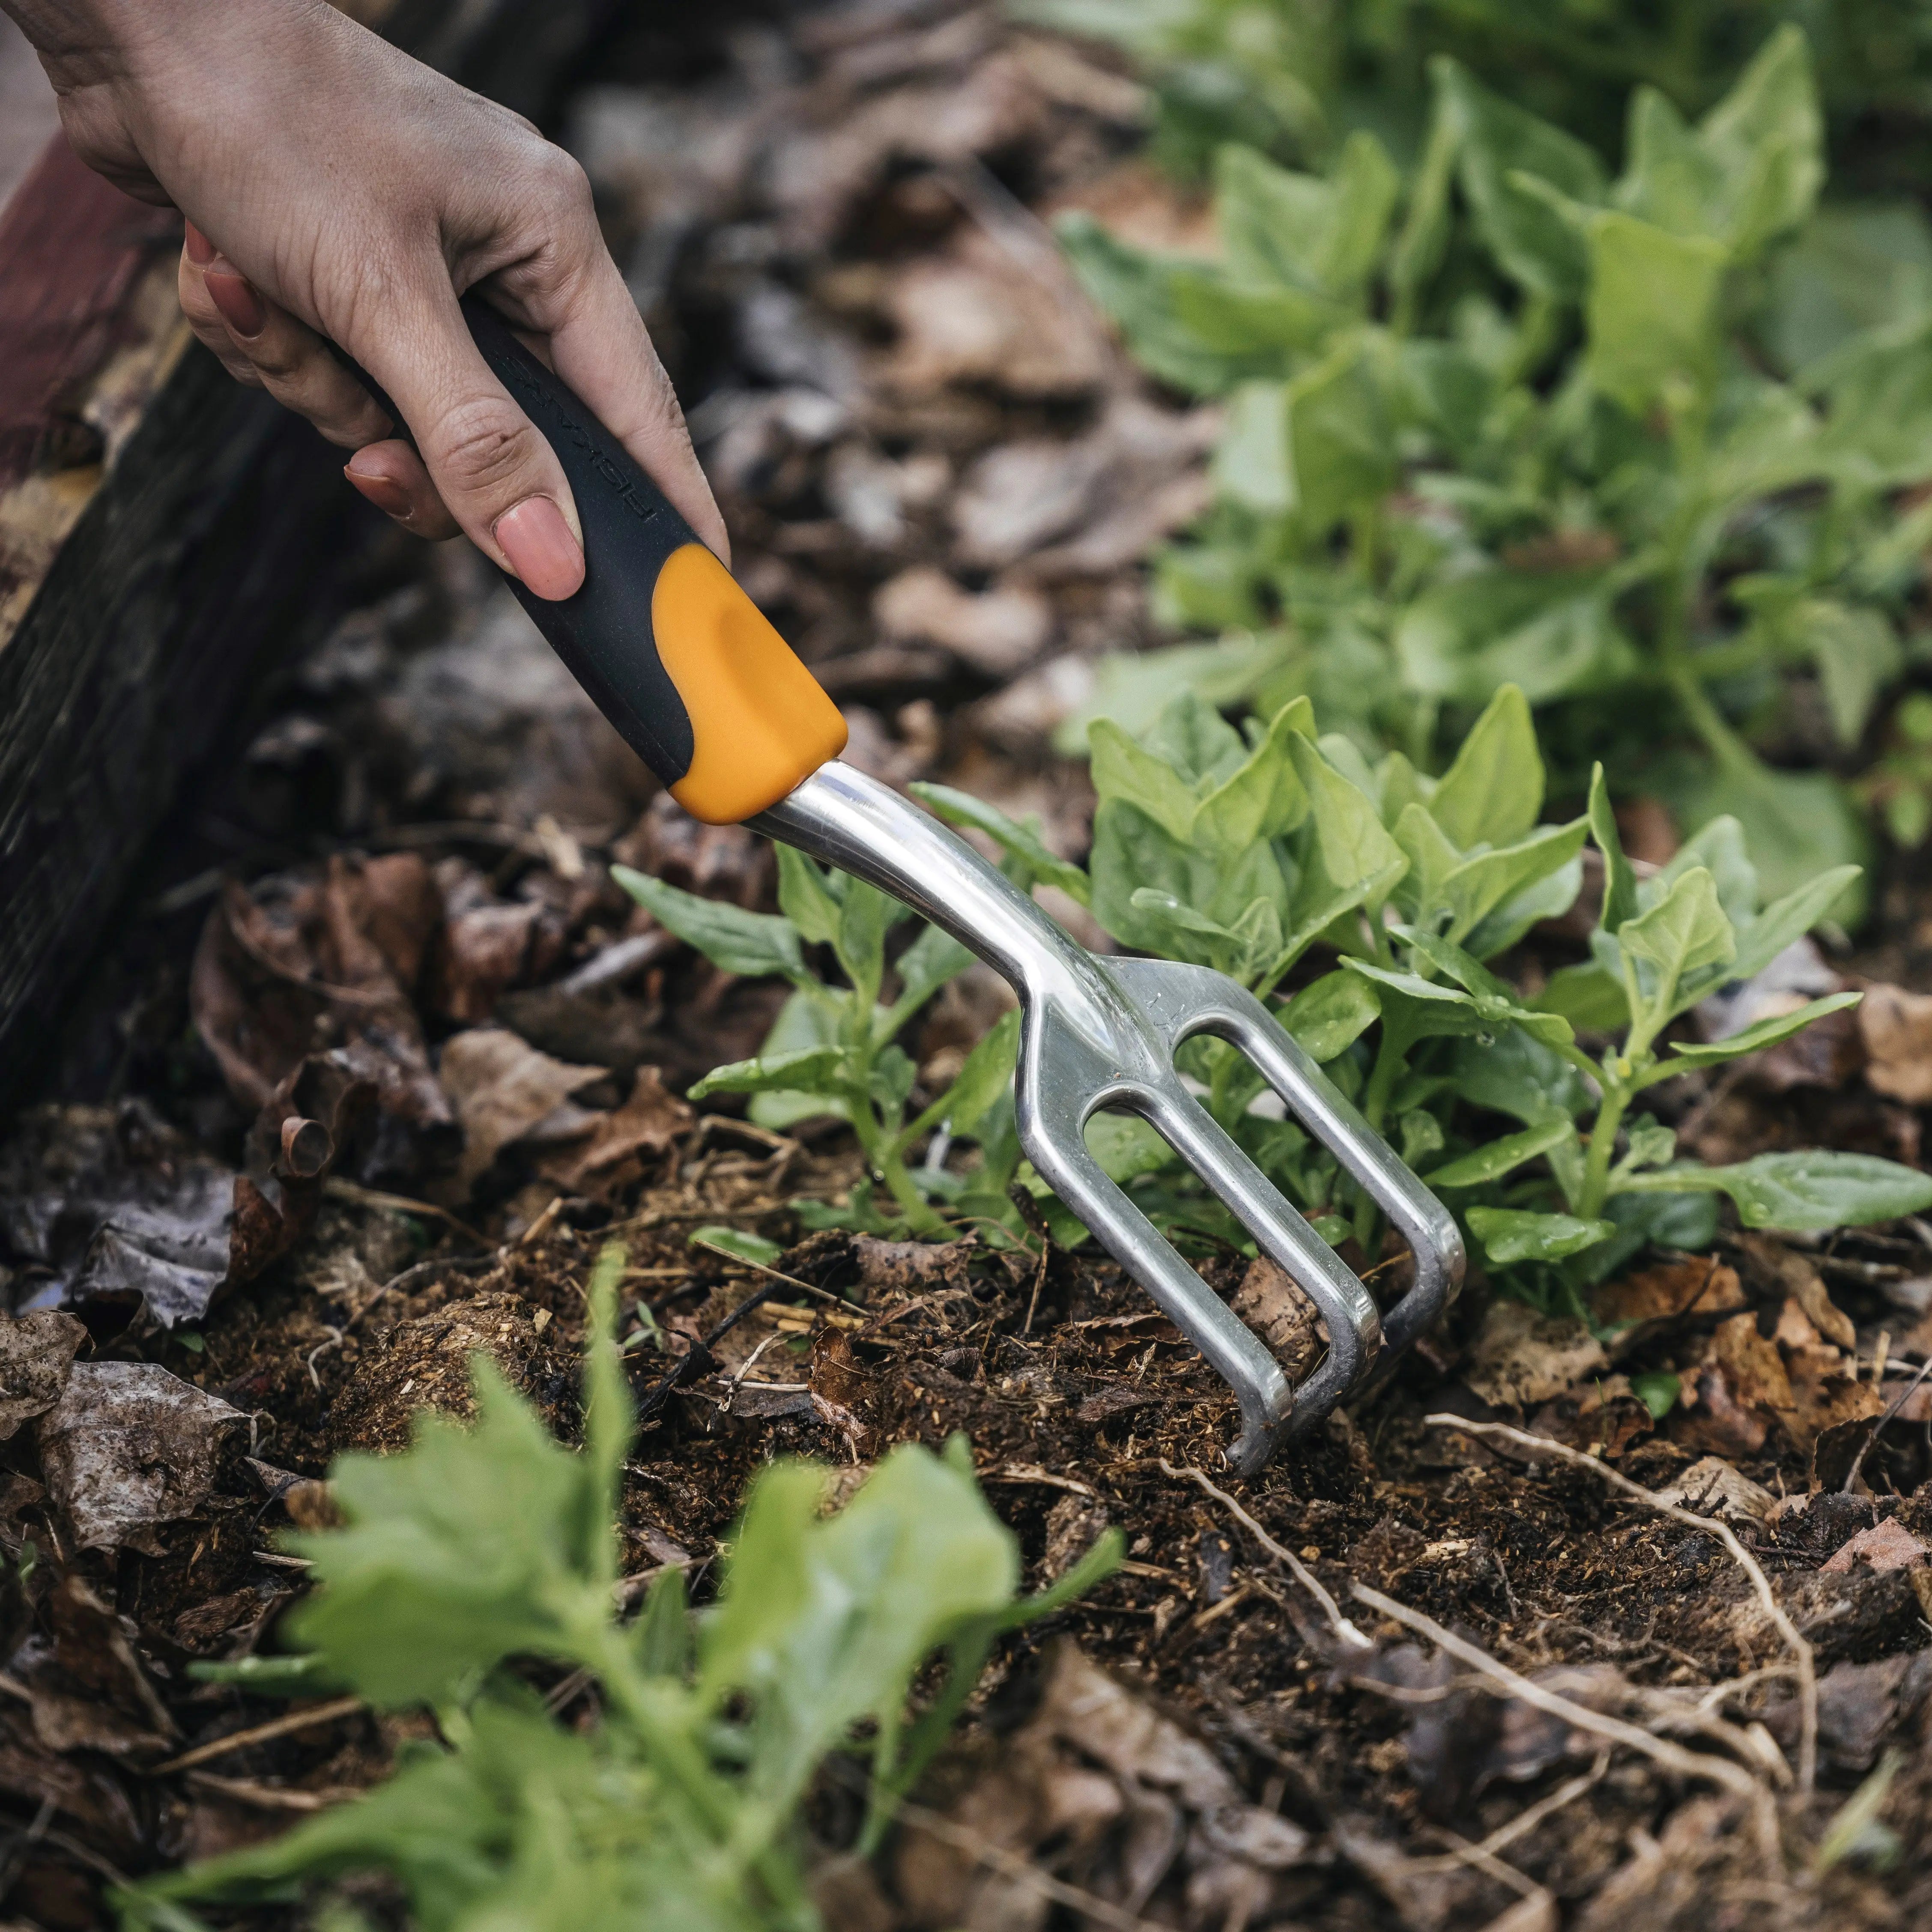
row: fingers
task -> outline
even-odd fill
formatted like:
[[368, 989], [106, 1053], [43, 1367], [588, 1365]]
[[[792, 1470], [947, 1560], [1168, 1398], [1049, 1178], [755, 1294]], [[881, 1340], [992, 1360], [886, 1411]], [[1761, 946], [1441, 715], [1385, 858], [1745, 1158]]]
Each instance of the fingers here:
[[394, 427], [387, 415], [314, 333], [277, 305], [265, 300], [193, 224], [188, 226], [178, 283], [184, 312], [196, 333], [239, 381], [266, 388], [281, 404], [308, 418], [327, 440], [345, 448], [358, 448], [387, 435]]
[[413, 430], [429, 482], [458, 526], [481, 549], [541, 598], [558, 600], [573, 594], [584, 582], [584, 560], [574, 502], [563, 471], [550, 447], [496, 380], [470, 335], [452, 286], [438, 262], [436, 277], [388, 304], [380, 333], [368, 344], [363, 358]]
[[722, 517], [696, 457], [680, 404], [638, 310], [604, 242], [581, 170], [553, 148], [558, 159], [546, 188], [544, 247], [525, 261], [498, 271], [493, 279], [514, 314], [548, 338], [550, 364], [657, 483], [701, 540], [728, 564], [730, 543]]
[[700, 538], [728, 566], [730, 548], [724, 521], [697, 458], [680, 406], [638, 309], [592, 224], [594, 253], [582, 265], [573, 299], [550, 332], [551, 359], [557, 373], [650, 474]]
[[344, 476], [366, 499], [412, 533], [433, 540], [443, 540], [460, 535], [460, 527], [444, 505], [415, 448], [398, 439], [374, 442], [358, 451], [345, 468]]

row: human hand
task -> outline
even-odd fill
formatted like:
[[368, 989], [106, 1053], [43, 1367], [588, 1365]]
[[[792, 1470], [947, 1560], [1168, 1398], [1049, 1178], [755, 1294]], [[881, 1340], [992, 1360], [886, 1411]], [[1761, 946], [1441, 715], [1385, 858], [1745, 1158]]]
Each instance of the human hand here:
[[[34, 41], [58, 94], [66, 134], [84, 160], [134, 196], [182, 209], [189, 224], [178, 275], [182, 306], [195, 332], [238, 380], [262, 387], [354, 455], [344, 473], [364, 495], [411, 530], [431, 538], [464, 533], [541, 597], [568, 596], [583, 580], [580, 528], [569, 487], [553, 452], [484, 363], [462, 320], [458, 296], [473, 286], [498, 308], [654, 478], [698, 534], [722, 558], [728, 541], [670, 384], [599, 232], [581, 169], [520, 117], [449, 82], [316, 0], [3, 0]], [[416, 448], [323, 344], [327, 336], [370, 373], [404, 417]]]

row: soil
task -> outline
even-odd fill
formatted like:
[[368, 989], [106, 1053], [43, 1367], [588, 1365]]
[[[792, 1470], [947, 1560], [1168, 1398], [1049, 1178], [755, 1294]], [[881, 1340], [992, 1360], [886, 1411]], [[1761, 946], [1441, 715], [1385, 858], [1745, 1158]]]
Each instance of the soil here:
[[[154, 872], [0, 1154], [0, 1282], [13, 1300], [0, 1420], [8, 1666], [0, 1679], [0, 1912], [50, 1930], [106, 1923], [110, 1883], [260, 1837], [381, 1777], [404, 1726], [332, 1702], [253, 1742], [287, 1707], [189, 1678], [190, 1660], [268, 1652], [302, 1580], [274, 1534], [327, 1519], [330, 1458], [401, 1447], [422, 1407], [465, 1412], [472, 1353], [488, 1353], [566, 1438], [574, 1433], [584, 1281], [608, 1242], [625, 1246], [624, 1318], [643, 1421], [623, 1498], [626, 1574], [684, 1564], [700, 1598], [752, 1474], [774, 1456], [810, 1456], [857, 1474], [892, 1444], [962, 1433], [1037, 1587], [1115, 1525], [1128, 1560], [1104, 1586], [999, 1651], [962, 1730], [874, 1872], [836, 1860], [854, 1823], [836, 1766], [815, 1806], [827, 1922], [844, 1927], [1535, 1928], [1906, 1927], [1932, 1913], [1932, 1399], [1911, 1379], [1932, 1351], [1932, 1230], [1916, 1222], [1812, 1242], [1726, 1233], [1714, 1258], [1648, 1254], [1597, 1301], [1598, 1330], [1494, 1300], [1480, 1280], [1384, 1384], [1243, 1482], [1222, 1464], [1236, 1420], [1226, 1389], [1135, 1286], [1088, 1250], [905, 1245], [803, 1228], [791, 1202], [842, 1199], [861, 1163], [836, 1122], [778, 1134], [675, 1097], [709, 1067], [756, 1049], [779, 995], [716, 973], [632, 908], [608, 877], [618, 860], [746, 906], [770, 905], [770, 857], [744, 832], [698, 829], [670, 808], [468, 552], [422, 553], [373, 530], [232, 746], [155, 840]], [[721, 488], [740, 574], [849, 711], [855, 759], [896, 782], [936, 776], [1042, 817], [1051, 843], [1078, 856], [1089, 796], [1048, 742], [1099, 651], [1155, 638], [1137, 559], [1199, 504], [1202, 422], [1126, 369], [1040, 248], [1035, 212], [1082, 200], [1136, 230], [1184, 238], [1197, 212], [1136, 160], [1138, 89], [1094, 50], [1012, 28], [986, 8], [898, 4], [770, 22], [728, 13], [717, 44], [612, 47], [567, 120]], [[1883, 1035], [1850, 1018], [1721, 1079], [1660, 1090], [1684, 1146], [1714, 1158], [1819, 1144], [1917, 1160], [1932, 1041], [1917, 999], [1932, 902], [1901, 868], [1862, 952], [1815, 962], [1834, 979], [1896, 988]], [[1793, 1789], [1802, 1727], [1792, 1650], [1714, 1527], [1673, 1520], [1613, 1490], [1604, 1467], [1735, 1531], [1816, 1657], [1817, 1788]], [[1225, 1252], [1199, 1266], [1286, 1350], [1310, 1339], [1278, 1285]], [[970, 974], [934, 1010], [916, 1057], [936, 1070], [999, 1010], [998, 987]], [[1552, 1712], [1354, 1592], [1402, 1605], [1565, 1702]], [[688, 1241], [718, 1222], [783, 1244], [775, 1276]], [[1498, 1420], [1596, 1456], [1592, 1468], [1481, 1430]], [[1636, 1391], [1668, 1374], [1690, 1395], [1659, 1420]], [[1556, 929], [1532, 940], [1527, 973], [1575, 956]], [[1700, 1755], [1701, 1771], [1632, 1746], [1630, 1730]], [[1828, 1835], [1862, 1789], [1872, 1815]]]

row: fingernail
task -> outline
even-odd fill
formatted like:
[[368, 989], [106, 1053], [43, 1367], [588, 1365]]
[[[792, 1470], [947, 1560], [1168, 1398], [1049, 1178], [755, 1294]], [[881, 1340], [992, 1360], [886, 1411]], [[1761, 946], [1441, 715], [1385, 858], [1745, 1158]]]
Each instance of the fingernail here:
[[361, 473], [351, 466], [345, 466], [344, 475], [365, 499], [386, 514], [400, 520], [406, 520], [414, 512], [414, 506], [406, 490], [396, 479], [380, 473]]
[[206, 267], [214, 260], [217, 251], [205, 235], [191, 221], [185, 224], [185, 247], [189, 259], [197, 266]]
[[584, 573], [584, 551], [559, 507], [550, 498], [532, 496], [503, 514], [494, 526], [493, 535], [516, 574], [536, 596], [553, 601], [570, 596], [582, 585]]
[[204, 273], [204, 285], [226, 323], [236, 335], [246, 340], [260, 334], [266, 324], [266, 311], [257, 294], [244, 279], [224, 263], [219, 270], [211, 268]]

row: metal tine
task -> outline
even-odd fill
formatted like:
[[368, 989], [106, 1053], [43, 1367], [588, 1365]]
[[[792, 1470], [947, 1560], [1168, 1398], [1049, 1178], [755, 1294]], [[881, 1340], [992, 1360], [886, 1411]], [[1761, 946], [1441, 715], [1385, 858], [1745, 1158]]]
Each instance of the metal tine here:
[[1395, 1306], [1381, 1317], [1384, 1364], [1409, 1346], [1459, 1293], [1466, 1263], [1463, 1244], [1454, 1219], [1255, 996], [1213, 969], [1150, 960], [1119, 959], [1109, 962], [1122, 984], [1175, 1051], [1186, 1039], [1204, 1033], [1224, 1039], [1246, 1056], [1298, 1120], [1334, 1153], [1342, 1167], [1367, 1191], [1408, 1244], [1416, 1264], [1415, 1282]]
[[1226, 1453], [1230, 1466], [1240, 1474], [1252, 1474], [1264, 1466], [1285, 1438], [1300, 1412], [1299, 1400], [1276, 1358], [1186, 1262], [1122, 1189], [1100, 1168], [1078, 1137], [1037, 1129], [1022, 1134], [1030, 1160], [1043, 1178], [1112, 1257], [1126, 1269], [1234, 1391], [1243, 1418], [1240, 1436]]
[[1177, 1078], [1174, 1091], [1162, 1092], [1144, 1116], [1252, 1234], [1263, 1252], [1286, 1271], [1326, 1320], [1330, 1340], [1322, 1361], [1299, 1385], [1284, 1439], [1293, 1440], [1320, 1420], [1369, 1375], [1382, 1348], [1382, 1328], [1377, 1305], [1358, 1279]]

